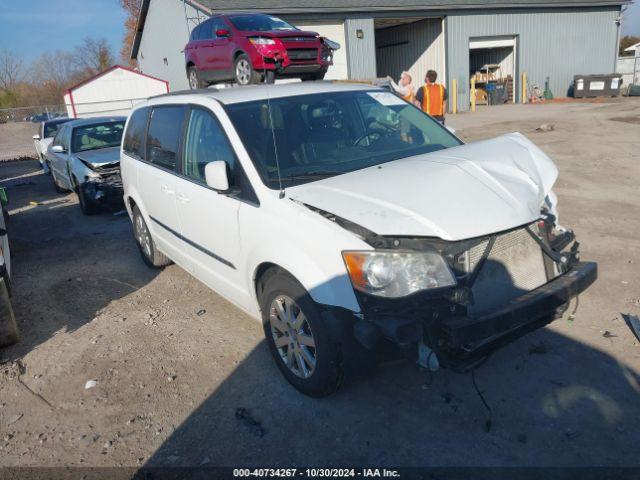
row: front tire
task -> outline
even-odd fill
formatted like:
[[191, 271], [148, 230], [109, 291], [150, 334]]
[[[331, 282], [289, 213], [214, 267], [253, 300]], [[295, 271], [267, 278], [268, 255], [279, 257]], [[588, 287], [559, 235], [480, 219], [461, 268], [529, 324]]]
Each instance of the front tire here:
[[237, 84], [242, 85], [258, 84], [261, 80], [261, 75], [254, 70], [249, 56], [245, 54], [241, 54], [236, 59], [234, 63], [234, 79]]
[[142, 257], [145, 264], [151, 268], [161, 268], [172, 263], [168, 257], [157, 249], [154, 241], [143, 217], [137, 206], [134, 206], [132, 211], [133, 221], [133, 227], [135, 239]]
[[99, 209], [95, 202], [88, 198], [84, 190], [81, 185], [77, 185], [76, 182], [77, 193], [79, 201], [79, 205], [81, 210], [83, 214], [88, 216], [93, 215], [98, 212]]
[[197, 69], [194, 65], [188, 68], [187, 73], [189, 84], [190, 90], [195, 90], [203, 88], [207, 88], [208, 85], [201, 79]]
[[335, 392], [340, 386], [344, 377], [341, 346], [345, 344], [342, 331], [323, 318], [321, 310], [301, 284], [283, 270], [274, 268], [266, 273], [261, 281], [262, 291], [260, 299], [264, 331], [271, 353], [278, 367], [289, 383], [304, 394], [314, 397], [323, 397]]

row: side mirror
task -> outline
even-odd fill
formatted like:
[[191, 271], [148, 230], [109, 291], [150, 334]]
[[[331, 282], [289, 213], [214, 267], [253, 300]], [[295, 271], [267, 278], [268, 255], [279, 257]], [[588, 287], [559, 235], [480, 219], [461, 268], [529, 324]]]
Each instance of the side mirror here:
[[51, 151], [54, 153], [64, 153], [65, 151], [64, 147], [61, 145], [55, 145], [51, 147]]
[[33, 140], [40, 140], [41, 138], [39, 134], [36, 134], [32, 136]]
[[217, 191], [224, 192], [229, 190], [229, 184], [227, 172], [227, 164], [223, 161], [214, 161], [205, 165], [205, 179], [207, 186]]
[[447, 125], [444, 127], [451, 132], [453, 134], [455, 134], [456, 130], [455, 128]]
[[226, 38], [230, 37], [230, 33], [229, 30], [225, 29], [219, 29], [215, 31], [216, 37], [225, 38]]

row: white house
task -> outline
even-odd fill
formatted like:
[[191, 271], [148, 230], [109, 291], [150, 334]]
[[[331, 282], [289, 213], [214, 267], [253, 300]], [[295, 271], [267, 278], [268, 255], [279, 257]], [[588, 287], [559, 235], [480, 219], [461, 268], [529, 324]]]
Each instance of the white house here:
[[64, 96], [67, 113], [70, 118], [79, 118], [109, 115], [127, 115], [135, 104], [151, 96], [167, 93], [170, 89], [167, 81], [145, 74], [136, 71], [126, 67], [116, 65], [70, 88]]
[[640, 56], [640, 43], [638, 43], [629, 47], [624, 50], [626, 52], [634, 52], [635, 54], [635, 56]]

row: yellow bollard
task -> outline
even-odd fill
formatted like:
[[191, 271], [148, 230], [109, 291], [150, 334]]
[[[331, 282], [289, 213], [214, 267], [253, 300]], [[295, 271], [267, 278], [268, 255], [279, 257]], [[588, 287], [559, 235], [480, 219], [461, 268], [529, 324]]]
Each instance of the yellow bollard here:
[[471, 80], [471, 87], [470, 91], [471, 99], [471, 111], [474, 112], [476, 111], [476, 94], [475, 79], [475, 75]]
[[527, 76], [526, 72], [522, 72], [521, 88], [521, 103], [525, 104], [526, 102], [527, 104]]
[[453, 104], [452, 109], [452, 113], [455, 114], [457, 113], [457, 79], [453, 79], [452, 82], [452, 102]]

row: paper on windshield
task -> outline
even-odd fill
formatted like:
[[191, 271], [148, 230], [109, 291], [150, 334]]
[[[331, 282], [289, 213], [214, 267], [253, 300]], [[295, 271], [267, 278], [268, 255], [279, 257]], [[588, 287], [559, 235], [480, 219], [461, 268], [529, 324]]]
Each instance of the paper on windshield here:
[[385, 106], [393, 106], [404, 105], [407, 103], [397, 96], [389, 92], [367, 92], [369, 96], [370, 96], [380, 103]]

